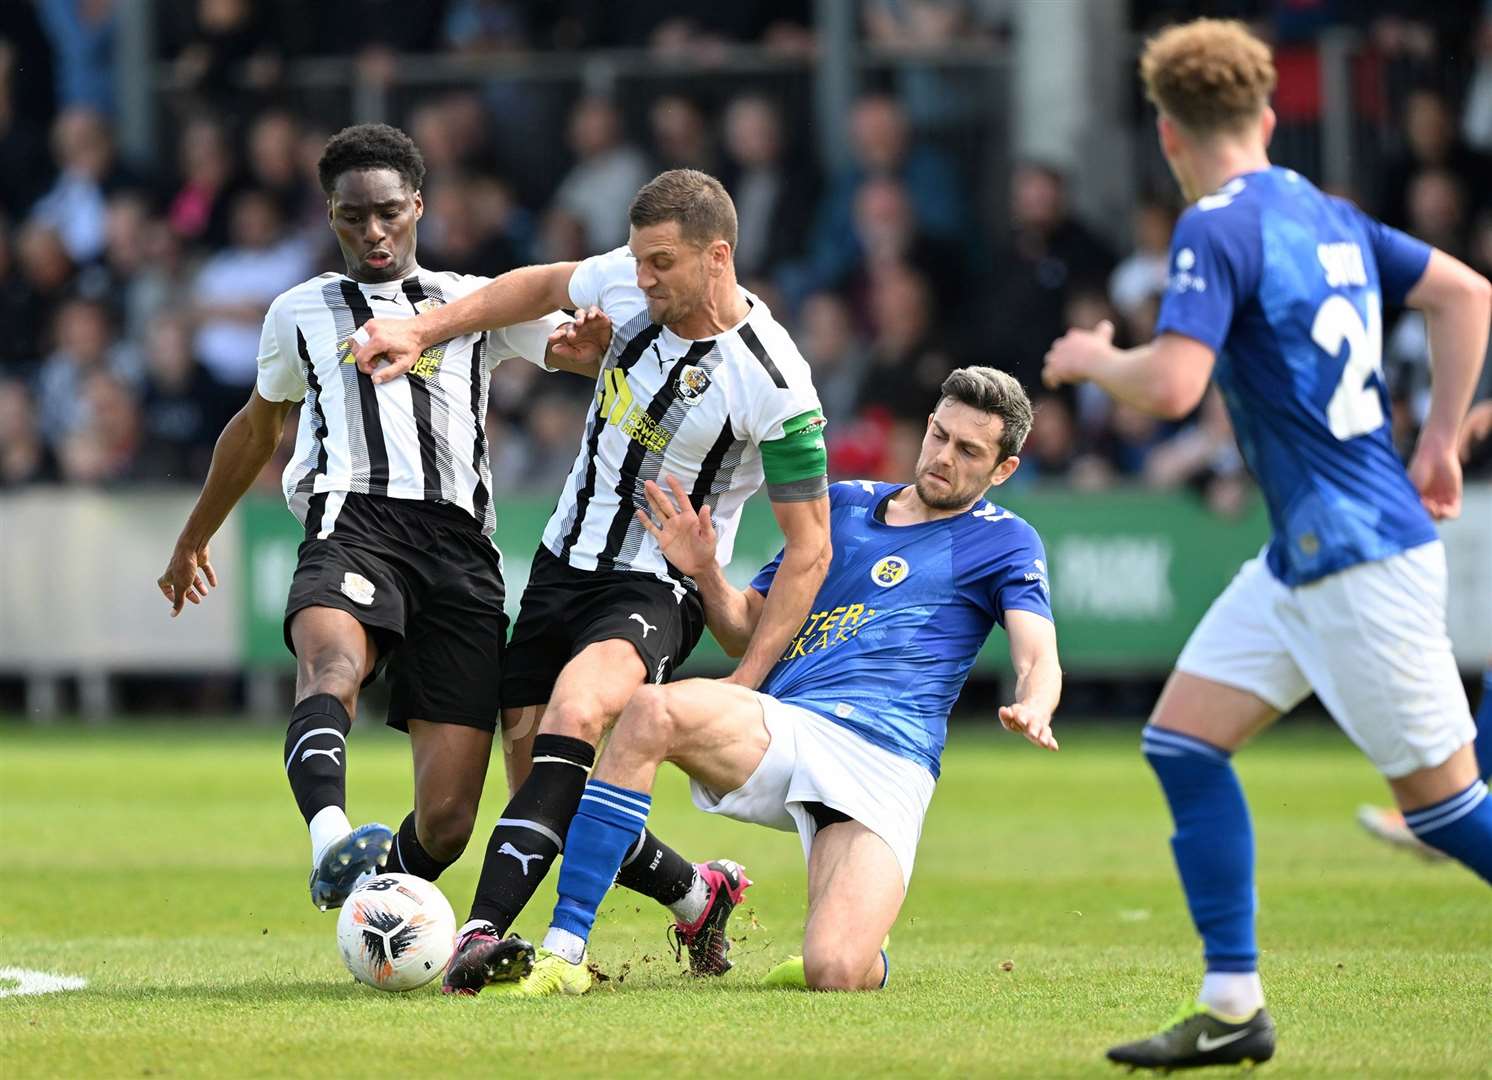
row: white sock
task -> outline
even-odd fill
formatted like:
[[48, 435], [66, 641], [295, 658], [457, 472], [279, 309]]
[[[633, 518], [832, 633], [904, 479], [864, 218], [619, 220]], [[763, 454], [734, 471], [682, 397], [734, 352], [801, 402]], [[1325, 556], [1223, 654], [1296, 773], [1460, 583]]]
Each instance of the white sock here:
[[354, 830], [342, 807], [332, 805], [323, 808], [314, 815], [309, 824], [313, 868], [318, 865], [323, 854], [331, 844], [345, 837]]
[[583, 962], [587, 944], [585, 940], [572, 932], [552, 926], [547, 931], [542, 947], [547, 950], [560, 956], [573, 965], [577, 965]]
[[1197, 1000], [1225, 1018], [1233, 1020], [1247, 1019], [1265, 1004], [1261, 981], [1257, 972], [1244, 973], [1228, 972], [1206, 972]]
[[469, 921], [460, 927], [457, 933], [458, 939], [474, 929], [481, 929], [496, 930], [489, 921], [484, 919], [474, 919]]
[[709, 887], [696, 865], [694, 872], [694, 879], [688, 892], [679, 900], [668, 906], [670, 911], [683, 924], [692, 924], [701, 918], [707, 907], [710, 895]]

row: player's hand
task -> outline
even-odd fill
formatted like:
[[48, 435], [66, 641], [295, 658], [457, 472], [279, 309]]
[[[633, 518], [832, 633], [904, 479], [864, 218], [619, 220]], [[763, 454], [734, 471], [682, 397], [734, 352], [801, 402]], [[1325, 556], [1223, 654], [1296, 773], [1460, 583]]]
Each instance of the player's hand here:
[[1084, 381], [1092, 377], [1092, 371], [1103, 359], [1113, 353], [1114, 324], [1108, 320], [1102, 320], [1094, 330], [1071, 329], [1055, 342], [1046, 354], [1042, 376], [1043, 384], [1051, 390], [1066, 384]]
[[686, 575], [695, 576], [704, 572], [715, 559], [717, 537], [708, 505], [696, 513], [682, 484], [674, 476], [664, 476], [672, 496], [652, 480], [645, 482], [644, 490], [652, 515], [640, 508], [636, 512], [637, 518], [658, 543], [665, 559]]
[[364, 324], [352, 336], [351, 347], [358, 369], [371, 377], [374, 384], [381, 384], [404, 374], [412, 368], [423, 351], [424, 345], [415, 319], [381, 319], [375, 318]]
[[1060, 748], [1051, 731], [1051, 715], [1023, 703], [1016, 704], [1001, 706], [998, 711], [999, 720], [1007, 730], [1021, 734], [1029, 741], [1035, 745], [1055, 752]]
[[172, 617], [179, 615], [186, 601], [199, 605], [206, 596], [209, 587], [217, 587], [218, 581], [210, 562], [208, 545], [204, 543], [200, 548], [178, 545], [175, 549], [165, 571], [158, 579], [157, 584], [165, 598], [172, 606]]
[[1462, 494], [1462, 472], [1456, 446], [1448, 442], [1428, 441], [1422, 438], [1411, 459], [1408, 474], [1418, 492], [1425, 508], [1436, 521], [1454, 519], [1460, 515]]
[[612, 323], [608, 316], [598, 307], [593, 306], [577, 311], [573, 320], [559, 327], [548, 337], [548, 346], [555, 357], [586, 365], [598, 363], [609, 347], [612, 336]]
[[1476, 447], [1492, 437], [1492, 398], [1474, 405], [1470, 410], [1462, 425], [1459, 437], [1459, 457], [1462, 463], [1469, 463]]

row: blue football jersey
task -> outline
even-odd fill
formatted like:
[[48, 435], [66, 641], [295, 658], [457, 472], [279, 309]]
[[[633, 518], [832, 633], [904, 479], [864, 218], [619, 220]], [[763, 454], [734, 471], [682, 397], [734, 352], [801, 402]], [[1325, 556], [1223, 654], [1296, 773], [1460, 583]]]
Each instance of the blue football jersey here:
[[1436, 538], [1436, 531], [1391, 443], [1389, 402], [1381, 367], [1382, 305], [1399, 305], [1424, 273], [1431, 248], [1378, 222], [1343, 200], [1324, 194], [1294, 171], [1277, 167], [1239, 176], [1183, 213], [1173, 236], [1169, 286], [1163, 299], [1156, 331], [1180, 333], [1210, 346], [1217, 355], [1214, 377], [1223, 395], [1240, 448], [1265, 496], [1273, 529], [1266, 562], [1277, 578], [1290, 585], [1302, 584], [1362, 562], [1381, 559]]
[[[892, 752], [926, 766], [936, 777], [946, 736], [947, 717], [991, 628], [1011, 610], [1027, 610], [1051, 619], [1045, 551], [1035, 530], [1021, 518], [984, 500], [960, 516], [905, 526], [887, 525], [883, 519], [884, 504], [905, 485], [858, 481], [835, 483], [830, 490], [833, 556], [830, 570], [805, 621], [760, 688], [766, 694], [813, 711]], [[782, 558], [781, 553], [754, 578], [751, 588], [767, 593]]]

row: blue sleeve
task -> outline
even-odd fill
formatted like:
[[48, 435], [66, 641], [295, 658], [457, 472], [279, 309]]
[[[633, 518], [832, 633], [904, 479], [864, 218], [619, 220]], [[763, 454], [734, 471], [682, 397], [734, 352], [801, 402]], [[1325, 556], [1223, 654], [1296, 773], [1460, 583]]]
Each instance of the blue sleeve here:
[[1432, 246], [1382, 223], [1368, 215], [1359, 211], [1378, 269], [1380, 284], [1383, 292], [1382, 303], [1392, 306], [1400, 306], [1425, 272], [1432, 250]]
[[768, 593], [784, 555], [785, 548], [778, 552], [776, 556], [755, 575], [750, 584], [749, 588], [764, 596]]
[[1260, 254], [1256, 225], [1234, 208], [1202, 209], [1195, 206], [1182, 215], [1173, 233], [1167, 289], [1163, 295], [1155, 333], [1177, 333], [1199, 341], [1218, 353], [1227, 337], [1235, 310], [1245, 302], [1257, 280]]
[[1028, 525], [1026, 538], [1003, 558], [989, 579], [990, 599], [997, 622], [1004, 627], [1006, 612], [1013, 610], [1029, 611], [1052, 620], [1048, 571], [1044, 547], [1038, 535]]

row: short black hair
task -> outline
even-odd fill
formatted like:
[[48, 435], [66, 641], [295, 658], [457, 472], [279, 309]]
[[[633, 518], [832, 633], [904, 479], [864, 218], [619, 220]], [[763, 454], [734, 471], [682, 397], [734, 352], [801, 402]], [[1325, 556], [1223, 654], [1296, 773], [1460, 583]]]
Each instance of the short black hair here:
[[425, 174], [425, 167], [422, 155], [413, 140], [401, 130], [385, 123], [355, 125], [343, 129], [329, 139], [318, 163], [318, 178], [324, 193], [330, 195], [339, 177], [350, 170], [390, 169], [398, 173], [412, 191], [420, 190]]

